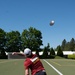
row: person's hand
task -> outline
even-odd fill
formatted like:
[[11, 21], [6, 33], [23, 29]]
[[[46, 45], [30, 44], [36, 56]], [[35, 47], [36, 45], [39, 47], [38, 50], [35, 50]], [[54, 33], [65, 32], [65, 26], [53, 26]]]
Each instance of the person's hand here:
[[12, 55], [16, 55], [17, 53], [18, 52], [13, 52]]

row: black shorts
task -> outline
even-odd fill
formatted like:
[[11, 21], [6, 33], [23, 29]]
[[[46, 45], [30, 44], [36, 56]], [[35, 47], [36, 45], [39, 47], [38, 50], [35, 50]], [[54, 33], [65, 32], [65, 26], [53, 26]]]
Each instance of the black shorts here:
[[45, 71], [43, 70], [38, 72], [34, 75], [47, 75]]

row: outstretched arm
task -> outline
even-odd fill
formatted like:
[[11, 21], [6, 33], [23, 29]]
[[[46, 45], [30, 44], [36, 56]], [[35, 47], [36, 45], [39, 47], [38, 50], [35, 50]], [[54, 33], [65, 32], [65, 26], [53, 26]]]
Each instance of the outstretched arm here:
[[20, 55], [25, 56], [25, 54], [23, 53], [17, 52], [13, 52], [12, 55]]

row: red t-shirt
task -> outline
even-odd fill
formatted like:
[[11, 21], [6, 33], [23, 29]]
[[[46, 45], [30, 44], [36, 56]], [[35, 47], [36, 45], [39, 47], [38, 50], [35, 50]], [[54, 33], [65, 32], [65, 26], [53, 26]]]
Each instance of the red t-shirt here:
[[29, 69], [30, 67], [31, 71], [31, 74], [34, 75], [35, 75], [35, 73], [41, 70], [44, 70], [44, 68], [40, 60], [37, 56], [36, 54], [32, 54], [32, 57], [30, 58], [26, 58], [25, 62], [24, 63], [25, 69]]

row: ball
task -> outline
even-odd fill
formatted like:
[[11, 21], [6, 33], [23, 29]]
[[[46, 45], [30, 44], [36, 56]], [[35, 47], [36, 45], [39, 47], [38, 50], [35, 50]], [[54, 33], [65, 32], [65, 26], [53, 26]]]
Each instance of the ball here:
[[53, 19], [51, 22], [50, 20], [50, 26], [53, 26], [55, 22], [54, 21]]

